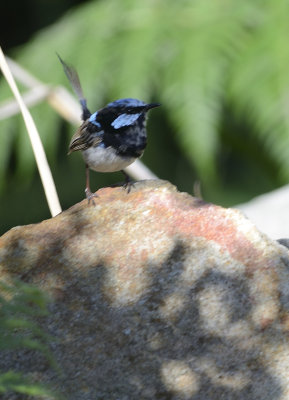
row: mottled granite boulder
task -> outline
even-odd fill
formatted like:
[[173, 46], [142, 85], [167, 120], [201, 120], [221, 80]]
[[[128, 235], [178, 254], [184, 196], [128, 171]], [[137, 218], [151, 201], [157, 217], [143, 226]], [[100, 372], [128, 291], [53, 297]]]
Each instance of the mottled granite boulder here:
[[0, 358], [0, 369], [27, 366], [39, 381], [48, 382], [70, 400], [133, 400], [145, 399], [240, 400], [284, 400], [289, 398], [289, 266], [288, 249], [262, 234], [239, 211], [216, 206], [179, 192], [169, 183], [161, 181], [138, 182], [129, 194], [121, 188], [99, 189], [95, 207], [85, 200], [54, 218], [38, 224], [13, 228], [0, 238], [0, 252], [1, 278], [8, 280], [13, 276], [37, 284], [51, 295], [51, 315], [42, 322], [45, 330], [57, 338], [50, 347], [62, 370], [62, 375], [58, 375], [39, 357], [30, 352], [21, 352], [15, 365], [15, 357]]

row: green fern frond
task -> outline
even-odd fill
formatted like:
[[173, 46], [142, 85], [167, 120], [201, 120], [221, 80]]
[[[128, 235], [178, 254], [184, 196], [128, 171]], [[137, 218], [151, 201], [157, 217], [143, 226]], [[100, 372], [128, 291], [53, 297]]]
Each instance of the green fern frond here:
[[283, 181], [288, 180], [289, 176], [289, 99], [288, 93], [289, 81], [288, 65], [289, 61], [289, 49], [286, 43], [289, 32], [288, 19], [289, 3], [283, 0], [271, 1], [264, 2], [261, 22], [255, 26], [250, 35], [247, 35], [246, 41], [232, 69], [231, 80], [228, 93], [235, 106], [236, 112], [248, 119], [255, 128], [255, 132], [261, 139], [268, 153], [279, 165], [280, 176]]
[[37, 396], [38, 399], [41, 398], [48, 400], [57, 398], [47, 387], [35, 383], [31, 383], [30, 379], [23, 377], [23, 374], [12, 372], [14, 371], [10, 371], [0, 375], [0, 393], [15, 392], [27, 395], [33, 396]]
[[[48, 344], [53, 338], [43, 331], [38, 322], [35, 322], [35, 317], [42, 317], [47, 315], [47, 297], [37, 287], [17, 281], [10, 285], [0, 282], [0, 350], [11, 351], [19, 349], [27, 349], [39, 352], [48, 360], [51, 366], [57, 370], [57, 366], [51, 354]], [[28, 377], [13, 371], [8, 371], [0, 374], [0, 393], [15, 392], [53, 399], [57, 397], [49, 391], [45, 386], [31, 381]]]
[[[175, 132], [175, 140], [181, 147], [203, 181], [211, 182], [217, 178], [216, 155], [221, 145], [220, 123], [224, 118], [224, 104], [229, 104], [235, 114], [240, 116], [253, 128], [252, 133], [262, 138], [270, 156], [278, 163], [282, 179], [289, 179], [289, 168], [288, 132], [289, 122], [287, 89], [289, 81], [287, 69], [289, 59], [287, 18], [289, 5], [286, 0], [246, 0], [237, 4], [232, 0], [197, 0], [193, 1], [153, 0], [108, 0], [88, 3], [74, 9], [55, 24], [41, 32], [17, 54], [17, 60], [43, 82], [50, 84], [68, 84], [54, 52], [59, 52], [64, 59], [75, 66], [79, 73], [89, 107], [92, 111], [104, 105], [105, 101], [127, 96], [138, 97], [147, 101], [151, 99], [161, 101]], [[58, 144], [57, 115], [44, 103], [32, 110], [49, 155], [55, 153]], [[19, 128], [16, 151], [19, 170], [31, 175], [33, 168], [32, 154], [23, 130]], [[1, 137], [0, 143], [11, 152], [11, 140]], [[1, 135], [6, 135], [13, 129], [5, 122], [1, 127]], [[7, 157], [0, 145], [0, 151], [4, 156], [0, 166], [7, 169]], [[8, 93], [2, 86], [0, 91], [5, 98]], [[15, 128], [15, 117], [9, 121]]]

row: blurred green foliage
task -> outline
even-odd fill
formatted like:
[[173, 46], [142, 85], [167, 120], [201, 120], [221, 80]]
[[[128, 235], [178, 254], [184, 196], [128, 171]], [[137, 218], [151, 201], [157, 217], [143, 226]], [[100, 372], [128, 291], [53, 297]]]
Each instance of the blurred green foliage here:
[[[44, 317], [48, 315], [47, 306], [48, 298], [36, 287], [16, 280], [13, 284], [7, 285], [0, 281], [0, 352], [14, 351], [22, 349], [31, 350], [42, 353], [48, 362], [54, 367], [56, 367], [55, 362], [51, 355], [48, 345], [51, 337], [44, 332], [39, 324], [35, 321], [35, 317]], [[14, 392], [32, 396], [39, 399], [57, 399], [48, 388], [41, 384], [33, 382], [29, 376], [13, 370], [0, 371], [0, 393], [10, 393]], [[29, 370], [25, 372], [29, 375]]]
[[[263, 191], [267, 191], [287, 182], [289, 177], [289, 115], [288, 108], [289, 66], [288, 25], [289, 0], [246, 0], [239, 2], [232, 0], [101, 0], [90, 2], [73, 9], [57, 22], [39, 33], [26, 45], [14, 51], [12, 56], [40, 80], [52, 85], [69, 85], [55, 54], [56, 51], [78, 70], [91, 112], [120, 97], [136, 97], [146, 101], [159, 101], [163, 107], [152, 113], [149, 123], [149, 145], [143, 160], [160, 178], [169, 179], [181, 189], [192, 193], [194, 180], [200, 180], [203, 194], [206, 200], [228, 205], [243, 201]], [[47, 217], [45, 199], [43, 206], [38, 180], [35, 176], [35, 163], [21, 117], [2, 121], [0, 125], [0, 189], [6, 193], [0, 201], [3, 208], [13, 204], [17, 212], [10, 213], [12, 223], [40, 220], [28, 211], [27, 201], [40, 218]], [[76, 154], [66, 159], [66, 150], [72, 131], [47, 104], [43, 103], [33, 108], [32, 113], [42, 137], [60, 192], [61, 201], [64, 208], [83, 198], [84, 178], [83, 163]], [[113, 182], [118, 178], [94, 173], [97, 187]], [[1, 82], [0, 99], [5, 99], [10, 95], [6, 84]], [[28, 198], [24, 193], [29, 186]]]

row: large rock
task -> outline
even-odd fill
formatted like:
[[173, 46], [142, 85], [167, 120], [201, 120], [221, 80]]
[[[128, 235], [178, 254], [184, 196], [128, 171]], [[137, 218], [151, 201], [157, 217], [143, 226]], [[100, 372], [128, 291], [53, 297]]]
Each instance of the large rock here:
[[171, 184], [161, 181], [138, 182], [129, 194], [121, 188], [99, 189], [95, 207], [85, 200], [54, 218], [38, 224], [13, 228], [0, 239], [1, 278], [19, 277], [26, 281], [33, 282], [51, 294], [51, 316], [42, 322], [45, 330], [57, 338], [50, 348], [62, 369], [62, 374], [57, 374], [39, 357], [30, 352], [22, 352], [17, 358], [8, 356], [0, 361], [1, 368], [28, 368], [40, 382], [48, 382], [70, 400], [128, 399], [260, 400], [284, 400], [289, 398], [289, 294], [288, 249], [262, 234], [239, 211], [221, 208], [179, 192]]

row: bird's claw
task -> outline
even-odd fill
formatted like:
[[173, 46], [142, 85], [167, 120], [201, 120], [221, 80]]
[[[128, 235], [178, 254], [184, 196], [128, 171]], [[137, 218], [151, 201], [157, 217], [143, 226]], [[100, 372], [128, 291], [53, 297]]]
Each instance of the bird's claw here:
[[125, 178], [125, 183], [124, 181], [123, 187], [127, 192], [127, 194], [129, 194], [131, 190], [134, 185], [134, 182], [131, 180], [129, 175], [123, 170], [120, 172], [122, 172]]
[[124, 188], [127, 192], [127, 194], [129, 194], [131, 190], [135, 183], [133, 181], [129, 180], [127, 180], [123, 185], [123, 190]]
[[95, 204], [94, 197], [98, 197], [99, 196], [95, 193], [92, 193], [90, 189], [86, 188], [85, 191], [86, 198], [88, 199], [88, 205], [90, 202], [90, 200], [95, 207]]

